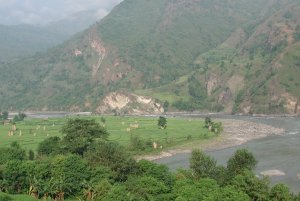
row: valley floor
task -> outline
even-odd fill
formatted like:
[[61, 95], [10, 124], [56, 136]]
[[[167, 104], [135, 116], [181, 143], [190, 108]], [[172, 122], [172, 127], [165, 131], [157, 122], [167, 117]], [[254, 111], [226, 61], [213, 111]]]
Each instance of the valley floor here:
[[179, 145], [167, 150], [163, 151], [158, 154], [155, 154], [138, 156], [137, 160], [145, 159], [148, 160], [155, 160], [163, 158], [172, 156], [179, 153], [190, 153], [194, 149], [200, 149], [208, 151], [219, 150], [240, 145], [245, 143], [251, 140], [258, 139], [274, 135], [280, 135], [284, 134], [284, 129], [275, 127], [260, 123], [256, 123], [248, 121], [229, 119], [217, 119], [216, 121], [222, 122], [224, 131], [218, 137], [205, 140], [197, 140]]

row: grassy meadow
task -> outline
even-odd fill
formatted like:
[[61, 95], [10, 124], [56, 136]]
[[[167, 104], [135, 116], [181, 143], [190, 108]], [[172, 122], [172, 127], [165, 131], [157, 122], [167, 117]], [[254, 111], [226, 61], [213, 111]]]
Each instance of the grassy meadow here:
[[[130, 146], [131, 137], [137, 137], [140, 139], [150, 142], [156, 142], [158, 149], [180, 145], [194, 141], [199, 141], [213, 137], [216, 135], [203, 127], [205, 122], [201, 119], [175, 118], [167, 118], [167, 129], [159, 129], [157, 125], [158, 117], [133, 117], [111, 116], [105, 116], [105, 123], [102, 122], [100, 116], [93, 116], [89, 117], [81, 117], [79, 118], [94, 119], [99, 123], [105, 126], [110, 135], [108, 140], [117, 142], [126, 147]], [[58, 136], [62, 137], [61, 128], [69, 117], [60, 118], [39, 119], [25, 118], [25, 121], [15, 123], [17, 129], [12, 136], [9, 136], [9, 132], [12, 128], [12, 124], [0, 125], [0, 147], [9, 146], [12, 142], [17, 141], [21, 146], [27, 150], [36, 150], [39, 143], [48, 137], [54, 136]]]

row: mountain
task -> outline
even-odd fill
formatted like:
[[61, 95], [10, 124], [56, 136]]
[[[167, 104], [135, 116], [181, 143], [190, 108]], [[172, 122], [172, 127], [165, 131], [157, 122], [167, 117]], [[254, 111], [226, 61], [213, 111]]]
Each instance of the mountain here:
[[65, 41], [73, 35], [78, 32], [82, 31], [87, 28], [92, 24], [99, 20], [99, 17], [96, 10], [90, 10], [88, 11], [80, 12], [61, 20], [53, 22], [49, 24], [45, 25], [33, 25], [25, 24], [8, 26], [4, 25], [0, 25], [0, 61], [5, 61], [5, 62], [18, 57], [23, 57], [27, 56], [32, 55], [37, 52], [41, 52], [46, 50], [59, 44]]
[[18, 25], [10, 26], [0, 25], [0, 61], [7, 61], [18, 57], [22, 57], [30, 55], [36, 52], [43, 51], [50, 47], [54, 46], [67, 39], [68, 35], [60, 32], [54, 32], [44, 27], [31, 25]]
[[[191, 110], [254, 113], [299, 113], [298, 101], [300, 97], [298, 78], [299, 76], [300, 2], [296, 0], [255, 0], [251, 1], [241, 0], [125, 0], [113, 9], [109, 15], [88, 29], [64, 43], [44, 53], [17, 61], [2, 65], [0, 70], [5, 73], [0, 75], [0, 99], [1, 107], [16, 110], [33, 110], [108, 111], [103, 107], [108, 104], [111, 111], [129, 112], [142, 111], [143, 106], [136, 103], [147, 99], [161, 110], [160, 106], [164, 103], [165, 110], [169, 104], [169, 110]], [[129, 97], [134, 97], [134, 101]]]
[[64, 33], [69, 36], [73, 35], [86, 29], [93, 24], [102, 18], [103, 17], [98, 14], [98, 10], [88, 10], [84, 11], [78, 12], [72, 15], [61, 20], [55, 21], [50, 23], [46, 25], [47, 29], [49, 29], [58, 33]]

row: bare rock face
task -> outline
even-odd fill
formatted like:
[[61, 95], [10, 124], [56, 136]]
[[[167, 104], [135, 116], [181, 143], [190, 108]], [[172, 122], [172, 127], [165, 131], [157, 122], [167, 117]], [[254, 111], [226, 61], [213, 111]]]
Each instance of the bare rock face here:
[[244, 87], [244, 77], [243, 77], [240, 75], [233, 75], [228, 82], [228, 86], [230, 90], [233, 94], [235, 94]]
[[214, 89], [215, 90], [219, 85], [219, 83], [218, 76], [214, 74], [210, 74], [207, 80], [206, 87], [207, 85], [207, 95], [210, 96], [211, 96], [211, 95]]
[[230, 102], [231, 100], [233, 95], [232, 94], [231, 90], [228, 88], [227, 89], [220, 93], [220, 95], [218, 97], [218, 103], [225, 105], [226, 104]]
[[118, 92], [113, 92], [108, 94], [107, 94], [102, 101], [100, 105], [96, 110], [96, 112], [101, 113], [109, 113], [116, 112], [124, 114], [160, 114], [164, 112], [163, 106], [158, 102], [152, 98], [143, 96], [140, 96], [132, 93]]
[[285, 94], [284, 97], [286, 98], [286, 102], [285, 107], [290, 114], [300, 114], [300, 110], [299, 101], [298, 99], [288, 94]]

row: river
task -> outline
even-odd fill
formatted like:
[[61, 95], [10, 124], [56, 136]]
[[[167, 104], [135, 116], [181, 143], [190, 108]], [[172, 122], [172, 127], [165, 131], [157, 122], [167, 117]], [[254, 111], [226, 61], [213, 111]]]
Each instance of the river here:
[[[280, 182], [287, 184], [293, 192], [300, 192], [300, 181], [297, 177], [297, 174], [300, 173], [300, 117], [258, 117], [236, 116], [223, 116], [220, 118], [227, 118], [250, 121], [267, 124], [275, 127], [284, 128], [286, 131], [284, 135], [280, 136], [272, 136], [265, 138], [251, 141], [245, 144], [235, 147], [219, 150], [206, 152], [217, 160], [219, 164], [225, 165], [228, 159], [237, 149], [246, 148], [251, 151], [259, 162], [258, 162], [256, 170], [257, 176], [263, 171], [276, 169], [282, 171], [287, 175], [283, 176], [274, 176], [270, 178], [272, 184]], [[175, 170], [179, 168], [189, 168], [189, 162], [190, 154], [186, 153], [182, 153], [167, 158], [163, 158], [155, 161], [158, 163], [167, 165], [171, 170]]]

